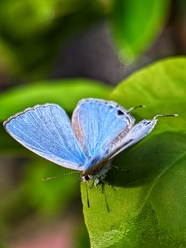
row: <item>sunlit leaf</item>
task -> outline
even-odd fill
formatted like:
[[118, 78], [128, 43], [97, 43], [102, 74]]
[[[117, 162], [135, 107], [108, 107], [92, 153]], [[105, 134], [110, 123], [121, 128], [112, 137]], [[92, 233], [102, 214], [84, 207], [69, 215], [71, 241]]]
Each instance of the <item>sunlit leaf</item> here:
[[178, 57], [176, 58], [164, 59], [134, 73], [121, 83], [118, 86], [115, 90], [113, 90], [111, 96], [110, 94], [111, 99], [115, 100], [127, 108], [140, 105], [140, 104], [145, 105], [145, 108], [137, 109], [131, 113], [136, 116], [138, 121], [144, 118], [148, 119], [152, 119], [155, 115], [160, 114], [171, 114], [176, 113], [180, 116], [176, 118], [167, 118], [159, 119], [157, 126], [153, 131], [153, 133], [166, 131], [170, 130], [175, 131], [185, 130], [186, 110], [185, 112], [186, 94], [186, 86], [185, 88], [186, 80], [185, 74], [186, 66], [186, 57]]
[[86, 185], [81, 182], [82, 200], [83, 198], [85, 220], [91, 240], [91, 247], [115, 247], [119, 248], [128, 247], [130, 248], [135, 247], [185, 247], [186, 243], [186, 223], [183, 221], [186, 217], [186, 179], [186, 120], [185, 108], [186, 102], [186, 91], [185, 87], [186, 79], [185, 73], [186, 65], [186, 58], [174, 58], [160, 61], [137, 72], [132, 75], [118, 86], [111, 95], [111, 98], [128, 108], [142, 104], [146, 105], [146, 109], [138, 109], [133, 112], [137, 119], [150, 118], [159, 113], [178, 113], [179, 117], [165, 118], [161, 118], [158, 122], [155, 128], [144, 140], [121, 153], [113, 163], [121, 167], [129, 170], [129, 172], [121, 172], [113, 168], [108, 175], [107, 179], [110, 184], [114, 186], [115, 191], [107, 185], [100, 185], [104, 192], [102, 195], [95, 187], [88, 190], [88, 194], [90, 205], [89, 209], [87, 205], [87, 198]]

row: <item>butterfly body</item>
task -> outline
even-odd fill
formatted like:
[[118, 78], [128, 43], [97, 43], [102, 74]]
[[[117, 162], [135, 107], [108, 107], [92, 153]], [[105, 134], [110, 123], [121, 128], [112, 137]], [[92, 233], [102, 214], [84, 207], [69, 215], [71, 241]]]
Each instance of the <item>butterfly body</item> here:
[[103, 165], [102, 167], [98, 167], [94, 170], [88, 173], [89, 174], [83, 174], [82, 172], [81, 177], [81, 181], [86, 182], [88, 182], [90, 180], [94, 180], [94, 186], [96, 187], [97, 185], [100, 181], [103, 182], [105, 181], [105, 178], [108, 172], [112, 167], [111, 161], [109, 161], [104, 164]]
[[47, 103], [43, 105], [37, 105], [13, 116], [3, 123], [7, 132], [15, 139], [25, 147], [48, 160], [53, 162], [61, 166], [81, 172], [81, 177], [82, 181], [87, 181], [91, 179], [95, 180], [95, 185], [104, 179], [108, 171], [111, 167], [110, 161], [119, 153], [128, 147], [134, 144], [146, 136], [153, 129], [157, 122], [157, 119], [147, 120], [143, 120], [134, 126], [135, 120], [128, 111], [113, 101], [105, 101], [100, 99], [88, 98], [80, 101], [75, 109], [73, 113], [71, 123], [66, 113], [59, 105]]

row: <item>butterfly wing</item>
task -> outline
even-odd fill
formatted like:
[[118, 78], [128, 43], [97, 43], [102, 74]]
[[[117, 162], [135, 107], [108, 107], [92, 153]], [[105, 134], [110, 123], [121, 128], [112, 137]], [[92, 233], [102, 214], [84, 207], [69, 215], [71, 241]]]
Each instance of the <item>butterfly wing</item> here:
[[107, 149], [108, 145], [112, 143], [112, 141], [119, 137], [123, 137], [132, 127], [134, 122], [134, 118], [123, 108], [116, 103], [111, 101], [106, 101], [98, 99], [93, 99], [85, 99], [79, 102], [76, 108], [73, 113], [72, 120], [72, 127], [75, 133], [77, 138], [83, 149], [85, 153], [88, 157], [92, 157]]
[[88, 174], [97, 167], [101, 166], [109, 160], [128, 147], [134, 144], [140, 140], [148, 134], [154, 127], [157, 121], [156, 119], [150, 120], [144, 120], [134, 126], [135, 119], [122, 107], [116, 103], [111, 101], [106, 101], [98, 99], [90, 99], [92, 98], [80, 101], [73, 113], [72, 120], [72, 127], [75, 133], [77, 138], [83, 149], [85, 153], [91, 159], [85, 165], [86, 171], [85, 169], [84, 174]]
[[136, 143], [142, 139], [150, 133], [155, 126], [157, 122], [157, 119], [153, 119], [151, 120], [143, 120], [132, 127], [132, 128], [123, 138], [116, 141], [117, 142], [113, 141], [113, 145], [111, 144], [108, 149], [110, 155], [112, 155], [108, 158], [111, 159], [124, 150], [130, 146]]
[[46, 104], [44, 105], [38, 105], [32, 108], [28, 108], [23, 112], [19, 113], [14, 116], [10, 117], [7, 121], [4, 122], [4, 126], [7, 132], [15, 139], [24, 146], [33, 152], [57, 164], [68, 168], [77, 170], [81, 171], [85, 168], [83, 166], [86, 160], [86, 156], [78, 142], [74, 133], [71, 126], [70, 121], [67, 115], [63, 109], [59, 106], [55, 104]]

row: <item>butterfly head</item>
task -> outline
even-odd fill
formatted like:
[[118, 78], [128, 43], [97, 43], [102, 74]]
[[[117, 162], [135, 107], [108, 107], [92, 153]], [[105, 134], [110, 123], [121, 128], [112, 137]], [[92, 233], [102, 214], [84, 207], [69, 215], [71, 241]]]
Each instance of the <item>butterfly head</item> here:
[[100, 181], [103, 182], [106, 176], [108, 171], [110, 170], [112, 166], [111, 167], [111, 163], [112, 162], [108, 161], [107, 162], [100, 165], [99, 163], [94, 166], [94, 170], [90, 170], [82, 172], [81, 179], [82, 182], [88, 182], [90, 180], [94, 180], [94, 186], [96, 186]]
[[91, 176], [89, 175], [82, 175], [81, 177], [81, 181], [84, 182], [88, 182], [91, 178]]

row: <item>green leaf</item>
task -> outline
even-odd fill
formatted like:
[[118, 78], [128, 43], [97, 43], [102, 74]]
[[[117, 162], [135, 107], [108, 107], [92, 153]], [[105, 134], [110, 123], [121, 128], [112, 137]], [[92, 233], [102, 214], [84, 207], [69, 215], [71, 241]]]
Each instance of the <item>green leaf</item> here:
[[22, 111], [26, 108], [31, 107], [37, 104], [41, 104], [45, 103], [50, 102], [56, 103], [62, 106], [67, 112], [71, 113], [79, 100], [88, 97], [107, 98], [111, 88], [105, 85], [100, 82], [94, 80], [79, 78], [80, 79], [71, 79], [55, 80], [39, 82], [32, 83], [11, 89], [7, 91], [0, 95], [0, 120], [3, 121], [11, 115], [13, 115], [17, 112]]
[[82, 182], [82, 195], [84, 203], [84, 214], [90, 237], [92, 247], [161, 247], [180, 247], [181, 244], [186, 244], [186, 223], [183, 221], [186, 217], [186, 201], [185, 197], [186, 191], [185, 179], [186, 175], [186, 135], [167, 132], [153, 137], [125, 152], [115, 161], [115, 164], [122, 166], [130, 170], [128, 173], [122, 173], [113, 169], [107, 179], [114, 186], [116, 191], [113, 190], [104, 184], [104, 194], [99, 193], [95, 188], [89, 190], [88, 193], [90, 204], [90, 209], [87, 206], [85, 186]]
[[112, 30], [119, 52], [119, 56], [121, 60], [125, 63], [130, 63], [143, 52], [147, 49], [158, 35], [164, 24], [169, 10], [169, 1], [153, 0], [152, 1], [144, 0], [140, 1], [130, 0], [122, 1], [124, 0], [117, 0], [113, 2], [113, 10], [109, 16], [111, 23]]
[[182, 247], [186, 247], [186, 222], [185, 224], [186, 214], [186, 143], [185, 121], [186, 91], [185, 86], [186, 78], [185, 74], [186, 66], [186, 58], [172, 58], [160, 61], [137, 72], [132, 75], [118, 86], [111, 95], [111, 99], [115, 100], [127, 108], [141, 104], [146, 104], [146, 109], [138, 109], [133, 112], [134, 116], [139, 120], [143, 118], [150, 118], [159, 113], [178, 113], [179, 117], [166, 118], [162, 118], [158, 122], [154, 130], [142, 141], [126, 150], [118, 156], [113, 163], [118, 166], [125, 169], [129, 169], [129, 173], [121, 172], [113, 168], [109, 173], [106, 179], [115, 189], [115, 191], [107, 185], [98, 185], [103, 191], [103, 195], [94, 187], [88, 190], [88, 196], [90, 204], [90, 209], [87, 204], [87, 198], [86, 185], [81, 182], [81, 188], [85, 220], [90, 237], [91, 247], [113, 247], [121, 248], [125, 247], [129, 248], [138, 247], [163, 247], [167, 248]]
[[161, 61], [157, 62], [152, 65], [146, 67], [133, 74], [121, 83], [116, 89], [112, 91], [110, 98], [116, 101], [128, 109], [133, 106], [137, 106], [141, 104], [145, 105], [145, 108], [135, 110], [132, 114], [136, 116], [137, 120], [141, 120], [142, 118], [151, 119], [158, 114], [173, 114], [175, 113], [179, 115], [179, 117], [171, 118], [167, 118], [159, 119], [157, 126], [153, 131], [153, 133], [161, 132], [166, 131], [178, 131], [185, 130], [185, 126], [186, 112], [184, 107], [186, 100], [186, 89], [185, 85], [186, 79], [185, 73], [186, 67], [186, 57], [177, 57], [175, 58], [165, 59]]

